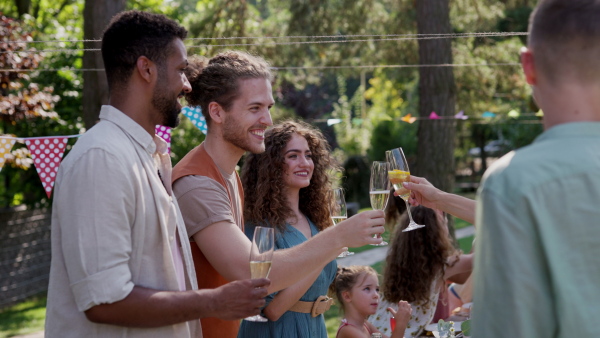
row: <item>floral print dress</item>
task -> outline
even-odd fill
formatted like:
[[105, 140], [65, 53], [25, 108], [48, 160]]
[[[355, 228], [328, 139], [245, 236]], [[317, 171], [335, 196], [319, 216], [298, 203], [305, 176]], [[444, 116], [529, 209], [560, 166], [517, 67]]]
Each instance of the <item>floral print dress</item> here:
[[[439, 280], [435, 279], [431, 286], [430, 297], [431, 301], [424, 304], [411, 303], [412, 311], [411, 317], [407, 325], [404, 335], [404, 337], [415, 337], [423, 333], [426, 326], [429, 325], [435, 313], [439, 297], [439, 289], [438, 291]], [[379, 331], [386, 335], [391, 336], [390, 318], [392, 317], [391, 313], [386, 309], [390, 307], [397, 311], [398, 307], [398, 303], [391, 303], [382, 298], [378, 306], [377, 312], [368, 319]]]

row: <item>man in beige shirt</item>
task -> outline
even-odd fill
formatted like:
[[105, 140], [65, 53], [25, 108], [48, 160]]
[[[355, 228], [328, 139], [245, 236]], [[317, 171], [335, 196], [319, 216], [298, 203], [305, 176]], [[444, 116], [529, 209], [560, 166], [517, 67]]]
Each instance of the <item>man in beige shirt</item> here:
[[118, 14], [104, 33], [102, 50], [110, 92], [110, 105], [102, 107], [99, 123], [81, 138], [63, 162], [57, 175], [52, 220], [52, 258], [46, 322], [46, 337], [181, 337], [202, 336], [197, 328], [198, 318], [209, 316], [233, 320], [256, 314], [263, 305], [269, 283], [267, 279], [247, 280], [230, 283], [216, 289], [198, 290], [187, 234], [176, 200], [172, 196], [170, 177], [171, 166], [165, 142], [154, 135], [155, 124], [175, 127], [181, 107], [177, 99], [191, 88], [183, 70], [187, 65], [187, 54], [182, 40], [186, 35], [185, 29], [164, 16], [135, 11]]

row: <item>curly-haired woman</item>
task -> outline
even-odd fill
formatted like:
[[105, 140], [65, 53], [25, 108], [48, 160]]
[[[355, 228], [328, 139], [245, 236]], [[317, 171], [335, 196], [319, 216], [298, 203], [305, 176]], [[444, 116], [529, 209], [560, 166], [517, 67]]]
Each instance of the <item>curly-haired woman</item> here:
[[[245, 230], [250, 239], [256, 226], [269, 226], [275, 228], [276, 236], [276, 249], [288, 248], [306, 241], [332, 224], [329, 208], [331, 203], [331, 175], [339, 170], [330, 155], [330, 148], [320, 131], [305, 123], [289, 121], [276, 125], [265, 133], [265, 152], [261, 154], [251, 154], [246, 158], [242, 171], [242, 182], [245, 193], [245, 204], [244, 217], [247, 222]], [[293, 285], [268, 297], [268, 304], [262, 311], [269, 321], [264, 323], [243, 321], [238, 337], [328, 337], [322, 313], [328, 308], [331, 302], [326, 296], [328, 288], [335, 277], [337, 265], [335, 261], [323, 262], [324, 267], [307, 276]]]
[[[412, 313], [405, 332], [405, 337], [419, 336], [423, 331], [424, 327], [430, 323], [434, 315], [438, 301], [439, 292], [445, 285], [445, 280], [472, 270], [472, 254], [462, 254], [453, 247], [448, 233], [447, 220], [443, 212], [421, 206], [411, 208], [412, 217], [417, 223], [427, 225], [421, 229], [405, 232], [400, 231], [408, 226], [409, 220], [405, 213], [402, 217], [392, 236], [392, 242], [387, 255], [382, 287], [383, 291], [383, 298], [378, 307], [377, 313], [368, 320], [379, 330], [386, 334], [390, 334], [390, 320], [391, 314], [385, 310], [389, 307], [395, 308], [400, 300], [408, 301], [412, 308]], [[386, 215], [386, 222], [394, 219], [394, 205], [400, 209], [404, 204], [403, 200], [401, 203], [391, 203]], [[395, 202], [400, 198], [394, 197]]]

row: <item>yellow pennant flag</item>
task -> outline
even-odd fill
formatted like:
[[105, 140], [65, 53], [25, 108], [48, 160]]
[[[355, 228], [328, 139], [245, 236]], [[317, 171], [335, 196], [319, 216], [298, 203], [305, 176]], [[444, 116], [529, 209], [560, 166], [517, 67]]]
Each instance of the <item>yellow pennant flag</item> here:
[[0, 172], [13, 146], [16, 141], [16, 139], [10, 138], [0, 138]]
[[401, 120], [410, 124], [414, 123], [417, 119], [416, 117], [412, 117], [410, 113], [401, 118]]

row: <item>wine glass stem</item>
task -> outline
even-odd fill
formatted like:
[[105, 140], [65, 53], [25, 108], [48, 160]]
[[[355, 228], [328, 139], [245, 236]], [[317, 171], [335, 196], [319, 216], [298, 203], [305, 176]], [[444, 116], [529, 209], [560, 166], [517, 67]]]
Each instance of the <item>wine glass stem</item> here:
[[407, 212], [410, 220], [410, 223], [415, 223], [412, 217], [410, 210], [410, 206], [407, 200], [404, 200], [406, 205]]

